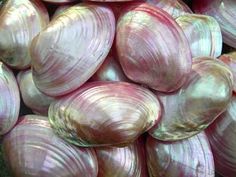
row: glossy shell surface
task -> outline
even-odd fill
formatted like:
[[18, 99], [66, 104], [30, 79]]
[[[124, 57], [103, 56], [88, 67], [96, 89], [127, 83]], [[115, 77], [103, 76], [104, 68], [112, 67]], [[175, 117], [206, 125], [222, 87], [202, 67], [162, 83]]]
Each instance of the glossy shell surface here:
[[93, 82], [86, 84], [75, 92], [51, 104], [49, 108], [49, 116], [50, 122], [56, 133], [68, 141], [79, 146], [100, 146], [113, 145], [122, 146], [133, 142], [143, 133], [151, 128], [159, 120], [160, 114], [160, 105], [158, 100], [152, 92], [147, 89], [137, 85], [123, 82]]

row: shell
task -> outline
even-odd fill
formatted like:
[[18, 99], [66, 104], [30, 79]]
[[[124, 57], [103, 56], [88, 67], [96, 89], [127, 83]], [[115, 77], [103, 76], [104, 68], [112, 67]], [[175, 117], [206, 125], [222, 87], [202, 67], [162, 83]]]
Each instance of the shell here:
[[214, 58], [219, 56], [221, 55], [222, 47], [222, 36], [220, 27], [217, 21], [212, 17], [204, 15], [190, 14], [179, 16], [176, 20], [183, 30], [189, 42], [190, 47], [191, 49], [192, 57], [200, 57], [209, 56]]
[[146, 165], [145, 146], [143, 139], [139, 139], [135, 142], [130, 145], [125, 147], [105, 147], [95, 148], [96, 152], [98, 161], [99, 169], [98, 177], [148, 177]]
[[235, 20], [236, 12], [236, 1], [234, 0], [207, 0], [201, 1], [199, 4], [199, 0], [194, 0], [193, 3], [193, 8], [195, 12], [204, 14], [212, 16], [217, 20], [221, 27], [224, 43], [225, 43], [235, 48], [236, 48], [236, 24]]
[[31, 70], [25, 70], [27, 71], [22, 71], [18, 73], [17, 78], [21, 94], [23, 101], [27, 107], [28, 107], [38, 114], [47, 116], [48, 112], [48, 108], [51, 102], [55, 101], [55, 98], [47, 96], [38, 90], [33, 81], [32, 74]]
[[214, 162], [212, 153], [207, 137], [203, 132], [199, 134], [194, 136], [188, 139], [176, 142], [165, 142], [159, 141], [151, 137], [148, 137], [146, 145], [147, 157], [147, 161], [149, 172], [150, 177], [215, 177], [214, 169], [215, 170], [214, 166]]
[[40, 1], [36, 0], [32, 1], [28, 0], [8, 0], [4, 5], [0, 13], [0, 59], [5, 63], [13, 68], [22, 69], [29, 67], [31, 63], [31, 57], [29, 51], [30, 44], [32, 40], [48, 23], [49, 19], [48, 14], [45, 7]]
[[229, 66], [233, 74], [234, 81], [233, 86], [233, 91], [236, 92], [236, 52], [230, 52], [232, 53], [224, 54], [218, 58], [225, 63], [225, 64]]
[[110, 53], [105, 60], [102, 65], [91, 78], [91, 81], [120, 81], [129, 82], [129, 80], [124, 73], [119, 63], [113, 55], [113, 54]]
[[235, 143], [236, 133], [235, 129], [236, 125], [236, 96], [234, 95], [226, 111], [218, 117], [216, 121], [208, 128], [206, 132], [210, 142], [213, 153], [214, 158], [216, 167], [216, 171], [224, 176], [231, 177], [232, 177], [236, 176], [236, 163], [235, 158], [236, 160], [236, 141]]
[[183, 32], [177, 23], [164, 11], [156, 7], [143, 3], [137, 3], [131, 5], [123, 11], [123, 15], [119, 18], [117, 26], [116, 45], [118, 57], [122, 67], [127, 77], [133, 81], [139, 83], [146, 85], [158, 91], [169, 92], [176, 90], [182, 86], [186, 79], [186, 77], [191, 68], [191, 52], [186, 38]]
[[227, 106], [230, 102], [232, 94], [233, 85], [233, 78], [232, 74], [230, 70], [224, 63], [217, 60], [205, 57], [197, 58], [193, 63], [192, 71], [190, 74], [188, 79], [182, 88], [177, 92], [169, 94], [163, 94], [157, 93], [161, 102], [163, 107], [163, 111], [161, 121], [154, 127], [149, 132], [154, 138], [166, 141], [172, 141], [179, 140], [190, 137], [200, 132], [209, 126], [220, 114], [226, 110]]
[[5, 134], [13, 128], [18, 119], [20, 106], [20, 100], [19, 89], [17, 83], [17, 82], [13, 73], [10, 69], [1, 62], [0, 63], [0, 95], [1, 99], [0, 104], [0, 136]]
[[146, 0], [146, 2], [154, 5], [162, 9], [172, 16], [174, 18], [176, 18], [187, 13], [194, 13], [191, 10], [183, 1], [179, 0]]
[[82, 3], [69, 8], [60, 15], [53, 19], [49, 25], [34, 39], [31, 48], [33, 75], [34, 82], [39, 90], [47, 95], [54, 96], [59, 96], [64, 95], [75, 90], [87, 81], [96, 71], [105, 59], [112, 45], [115, 31], [115, 20], [114, 15], [111, 9], [105, 6], [93, 4]]
[[3, 147], [5, 158], [14, 176], [19, 177], [50, 177], [54, 176], [69, 177], [77, 177], [82, 175], [86, 177], [97, 177], [98, 171], [98, 165], [96, 155], [93, 149], [83, 148], [79, 148], [71, 145], [58, 137], [54, 134], [46, 117], [39, 116], [33, 115], [28, 115], [20, 118], [22, 119], [11, 132], [4, 138], [3, 143]]
[[52, 126], [57, 134], [69, 142], [81, 146], [98, 146], [113, 145], [122, 146], [133, 142], [143, 133], [151, 128], [159, 120], [160, 114], [160, 104], [154, 94], [145, 88], [134, 84], [122, 82], [93, 82], [86, 84], [75, 92], [51, 104], [49, 108], [49, 119]]

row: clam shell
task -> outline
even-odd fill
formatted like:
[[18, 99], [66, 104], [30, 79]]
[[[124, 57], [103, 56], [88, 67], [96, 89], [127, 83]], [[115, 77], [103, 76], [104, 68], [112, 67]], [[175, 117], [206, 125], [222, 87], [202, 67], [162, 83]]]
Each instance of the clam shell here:
[[199, 0], [194, 0], [193, 3], [193, 8], [195, 12], [204, 14], [212, 16], [217, 20], [220, 25], [222, 32], [224, 43], [225, 43], [235, 48], [236, 48], [236, 24], [235, 20], [236, 12], [236, 1], [234, 0], [207, 0], [201, 1], [199, 4]]
[[151, 128], [159, 120], [160, 114], [160, 107], [159, 102], [153, 93], [145, 88], [134, 84], [122, 82], [92, 82], [85, 85], [77, 91], [52, 103], [49, 108], [49, 119], [52, 126], [57, 134], [69, 142], [79, 146], [86, 146], [125, 145], [133, 142], [143, 133]]
[[31, 48], [33, 75], [34, 82], [39, 90], [47, 95], [54, 96], [59, 96], [64, 95], [76, 89], [86, 82], [96, 71], [105, 59], [112, 45], [115, 31], [115, 20], [114, 15], [111, 9], [105, 6], [94, 4], [83, 3], [70, 7], [60, 15], [53, 19], [49, 25], [34, 39]]
[[5, 63], [13, 68], [22, 69], [29, 67], [31, 63], [31, 57], [29, 51], [30, 44], [32, 40], [48, 23], [49, 19], [47, 11], [43, 4], [37, 0], [32, 1], [28, 0], [8, 0], [6, 2], [1, 10], [0, 15], [0, 59]]
[[214, 162], [212, 153], [207, 137], [203, 132], [199, 134], [194, 136], [188, 139], [176, 142], [165, 142], [159, 141], [149, 136], [146, 143], [147, 158], [147, 162], [149, 171], [149, 176], [152, 177], [215, 177], [214, 168]]
[[146, 165], [145, 147], [144, 140], [140, 139], [137, 140], [137, 141], [125, 147], [105, 147], [95, 148], [96, 152], [98, 161], [99, 169], [98, 177], [148, 177]]
[[38, 114], [47, 116], [48, 112], [48, 109], [51, 102], [55, 101], [55, 98], [47, 96], [38, 90], [33, 81], [32, 74], [31, 70], [25, 70], [27, 71], [22, 71], [18, 73], [17, 78], [21, 94], [23, 101], [27, 107], [28, 107]]
[[235, 143], [236, 133], [235, 129], [236, 127], [236, 96], [234, 95], [226, 111], [218, 117], [216, 121], [208, 128], [206, 132], [210, 142], [213, 153], [214, 158], [217, 172], [224, 176], [231, 177], [232, 177], [236, 176], [236, 160], [235, 162], [236, 156], [236, 141]]
[[189, 42], [190, 47], [191, 49], [192, 57], [200, 57], [209, 56], [214, 58], [219, 56], [221, 55], [222, 47], [222, 36], [220, 27], [218, 23], [213, 17], [204, 15], [192, 14], [187, 14], [179, 17], [176, 20], [183, 30]]
[[76, 177], [81, 176], [82, 173], [84, 177], [97, 177], [98, 171], [98, 167], [96, 155], [93, 149], [83, 148], [79, 148], [68, 143], [58, 137], [54, 134], [46, 117], [39, 116], [33, 115], [28, 115], [20, 118], [22, 119], [11, 132], [4, 137], [3, 144], [4, 155], [7, 163], [11, 170], [14, 176], [19, 177], [51, 177], [55, 176], [66, 177]]
[[193, 13], [191, 9], [181, 0], [146, 0], [146, 2], [154, 5], [162, 9], [172, 16], [174, 18], [176, 18], [180, 16], [185, 14], [190, 13], [190, 14]]
[[230, 67], [231, 71], [232, 71], [234, 80], [233, 87], [233, 91], [236, 92], [236, 52], [232, 52], [230, 53], [221, 55], [219, 58], [219, 60], [220, 60]]
[[200, 132], [209, 126], [220, 114], [226, 110], [227, 106], [230, 102], [232, 94], [233, 85], [233, 77], [231, 72], [229, 68], [224, 63], [214, 59], [203, 57], [195, 60], [193, 63], [192, 71], [183, 87], [178, 91], [174, 93], [168, 94], [163, 94], [157, 93], [158, 96], [163, 107], [163, 111], [161, 119], [159, 123], [154, 127], [149, 132], [154, 138], [166, 141], [171, 141], [178, 140], [190, 137]]
[[139, 83], [146, 85], [156, 90], [166, 92], [171, 92], [181, 87], [185, 81], [188, 74], [191, 68], [191, 52], [186, 38], [183, 32], [179, 26], [174, 20], [173, 18], [160, 8], [149, 5], [145, 3], [137, 3], [131, 5], [123, 11], [123, 15], [119, 18], [117, 26], [116, 45], [118, 57], [122, 67], [127, 77], [133, 81]]
[[20, 106], [20, 100], [19, 89], [17, 83], [17, 82], [13, 73], [10, 69], [1, 62], [0, 63], [0, 95], [1, 99], [0, 104], [0, 135], [4, 135], [5, 134], [13, 128], [18, 119]]

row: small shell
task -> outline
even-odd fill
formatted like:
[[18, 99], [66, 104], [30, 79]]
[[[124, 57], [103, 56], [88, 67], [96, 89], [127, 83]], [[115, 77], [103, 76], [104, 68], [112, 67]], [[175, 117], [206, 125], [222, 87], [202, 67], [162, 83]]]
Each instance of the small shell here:
[[176, 18], [187, 13], [192, 13], [191, 9], [181, 0], [147, 0], [146, 2], [154, 5], [162, 9], [172, 16], [174, 18]]
[[51, 125], [60, 136], [71, 143], [81, 146], [94, 146], [117, 145], [122, 145], [132, 143], [143, 133], [148, 130], [159, 120], [160, 114], [160, 107], [159, 102], [153, 93], [140, 86], [134, 84], [122, 82], [92, 82], [85, 85], [77, 91], [67, 96], [52, 103], [49, 108], [49, 117]]
[[193, 3], [193, 8], [195, 12], [204, 14], [212, 16], [217, 20], [221, 27], [224, 43], [225, 43], [235, 48], [236, 48], [236, 1], [234, 0], [207, 0], [201, 1], [199, 4], [199, 0], [194, 0]]
[[191, 49], [192, 57], [200, 57], [209, 56], [214, 58], [219, 56], [221, 55], [222, 47], [222, 36], [220, 27], [217, 21], [212, 17], [204, 15], [188, 14], [178, 17], [176, 20], [183, 30], [189, 42], [190, 47]]
[[105, 147], [95, 148], [96, 152], [98, 161], [99, 169], [98, 177], [148, 177], [146, 165], [145, 149], [145, 145], [143, 140], [138, 139], [136, 142], [131, 144], [131, 145], [124, 147]]
[[225, 54], [219, 57], [219, 59], [225, 63], [225, 64], [229, 66], [233, 74], [234, 81], [233, 88], [235, 93], [236, 91], [236, 52], [230, 52], [232, 53]]
[[28, 107], [38, 114], [47, 116], [48, 112], [48, 108], [51, 102], [55, 101], [55, 98], [47, 96], [38, 90], [33, 81], [32, 74], [31, 70], [25, 70], [27, 71], [22, 71], [18, 73], [17, 78], [21, 93], [22, 98], [26, 106]]
[[32, 72], [34, 81], [38, 89], [45, 94], [52, 96], [59, 96], [64, 95], [76, 89], [86, 82], [96, 71], [105, 59], [108, 54], [113, 42], [115, 31], [115, 20], [113, 12], [110, 8], [100, 5], [83, 3], [70, 7], [60, 15], [53, 19], [49, 25], [34, 39], [31, 48], [32, 62], [33, 72]]
[[7, 163], [11, 170], [14, 176], [19, 177], [54, 177], [58, 176], [63, 177], [76, 177], [81, 176], [82, 173], [84, 177], [97, 177], [98, 171], [98, 165], [96, 155], [93, 149], [84, 148], [80, 148], [73, 146], [58, 137], [54, 134], [46, 117], [39, 116], [33, 115], [28, 115], [20, 118], [22, 119], [11, 132], [4, 137], [3, 144], [4, 155]]
[[3, 135], [13, 128], [18, 119], [20, 106], [20, 98], [18, 85], [14, 75], [12, 71], [5, 66], [1, 61], [0, 64], [0, 98], [1, 96], [0, 105], [0, 135]]
[[116, 47], [120, 63], [127, 77], [133, 81], [139, 83], [146, 85], [158, 91], [169, 92], [176, 90], [182, 86], [186, 79], [186, 77], [191, 68], [191, 52], [186, 38], [183, 32], [177, 23], [165, 12], [157, 7], [152, 6], [145, 3], [135, 3], [137, 4], [132, 4], [124, 10], [123, 14], [119, 19], [117, 26]]
[[190, 137], [200, 132], [206, 128], [223, 112], [224, 112], [231, 100], [233, 85], [232, 87], [233, 79], [232, 74], [230, 70], [224, 63], [214, 59], [202, 57], [195, 60], [193, 64], [192, 70], [187, 81], [181, 89], [177, 92], [166, 95], [162, 94], [158, 94], [163, 107], [163, 113], [160, 122], [149, 132], [154, 138], [166, 141], [171, 141], [178, 140]]
[[111, 54], [107, 56], [107, 57], [101, 66], [92, 77], [91, 80], [94, 81], [122, 81], [126, 82], [130, 80], [125, 76], [125, 75], [119, 63], [116, 59], [112, 54]]
[[231, 177], [232, 177], [236, 176], [236, 160], [235, 162], [236, 156], [236, 140], [235, 142], [236, 136], [236, 96], [233, 96], [232, 100], [227, 109], [227, 111], [220, 115], [214, 123], [208, 128], [206, 132], [210, 142], [214, 157], [215, 161], [216, 169], [216, 171], [224, 176]]
[[5, 4], [1, 10], [0, 19], [0, 59], [8, 65], [14, 68], [23, 69], [29, 67], [31, 62], [31, 59], [29, 51], [30, 44], [32, 40], [47, 24], [49, 20], [48, 14], [45, 7], [40, 1], [36, 0], [32, 1], [28, 0], [8, 0]]
[[151, 137], [148, 137], [146, 145], [147, 155], [147, 161], [149, 172], [150, 177], [215, 177], [214, 168], [214, 161], [210, 146], [206, 136], [203, 132], [199, 134], [194, 136], [188, 139], [176, 142], [165, 142], [159, 141]]

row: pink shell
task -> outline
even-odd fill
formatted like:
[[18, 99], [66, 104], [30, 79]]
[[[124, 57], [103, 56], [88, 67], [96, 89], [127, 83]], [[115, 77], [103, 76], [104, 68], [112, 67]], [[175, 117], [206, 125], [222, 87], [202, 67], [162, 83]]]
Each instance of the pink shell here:
[[66, 140], [79, 146], [90, 146], [125, 145], [133, 142], [143, 133], [147, 131], [156, 124], [160, 116], [160, 105], [158, 100], [152, 92], [145, 88], [134, 84], [122, 82], [91, 82], [83, 86], [75, 92], [52, 103], [49, 108], [49, 119], [52, 126], [57, 134]]
[[226, 111], [218, 117], [216, 121], [208, 128], [206, 132], [210, 142], [213, 153], [214, 158], [217, 172], [226, 177], [232, 177], [236, 176], [236, 160], [235, 162], [236, 156], [236, 140], [235, 142], [236, 136], [236, 96], [234, 95], [231, 102], [228, 107]]
[[193, 13], [189, 7], [181, 0], [146, 0], [146, 2], [154, 5], [162, 9], [168, 13], [174, 18], [176, 18], [180, 16], [188, 13], [192, 14]]
[[58, 176], [69, 177], [77, 177], [82, 175], [80, 174], [86, 174], [86, 177], [97, 177], [98, 171], [98, 165], [96, 155], [93, 149], [84, 148], [80, 148], [72, 145], [64, 141], [54, 134], [52, 130], [48, 121], [47, 117], [38, 116], [34, 115], [28, 115], [20, 118], [20, 121], [11, 132], [4, 137], [3, 144], [4, 155], [7, 163], [11, 170], [14, 176], [21, 177], [54, 177]]
[[188, 79], [182, 88], [178, 91], [174, 93], [167, 94], [163, 94], [157, 93], [159, 97], [163, 109], [162, 116], [160, 122], [153, 127], [149, 132], [154, 138], [159, 139], [165, 141], [172, 141], [179, 140], [190, 137], [200, 132], [209, 126], [220, 114], [226, 110], [227, 106], [230, 102], [232, 96], [233, 82], [233, 76], [229, 68], [221, 61], [205, 57], [197, 58], [193, 63], [192, 71], [189, 75]]
[[56, 16], [50, 23], [33, 41], [31, 48], [33, 75], [34, 81], [39, 90], [48, 95], [53, 96], [59, 96], [64, 95], [76, 89], [86, 82], [96, 71], [105, 59], [112, 45], [115, 32], [115, 18], [111, 9], [105, 6], [83, 3], [70, 7], [60, 15]]
[[146, 165], [145, 146], [144, 140], [140, 137], [136, 142], [129, 145], [130, 146], [122, 147], [105, 147], [95, 148], [96, 152], [98, 161], [99, 169], [98, 177], [109, 177], [113, 176], [120, 177], [148, 177]]
[[146, 145], [147, 157], [147, 161], [149, 172], [149, 177], [213, 177], [215, 176], [213, 155], [212, 154], [210, 146], [206, 136], [203, 132], [199, 134], [192, 137], [181, 141], [175, 142], [165, 142], [159, 141], [151, 137], [148, 137]]
[[123, 11], [123, 15], [119, 19], [117, 26], [116, 45], [118, 57], [124, 71], [128, 78], [135, 82], [146, 85], [156, 90], [166, 92], [171, 92], [180, 88], [186, 80], [186, 77], [191, 68], [191, 52], [186, 38], [182, 30], [172, 17], [162, 10], [157, 7], [152, 6], [145, 3], [136, 3], [131, 5]]
[[194, 0], [193, 3], [193, 8], [196, 13], [200, 13], [212, 16], [217, 20], [221, 27], [224, 43], [225, 43], [235, 48], [236, 48], [236, 23], [235, 19], [236, 13], [236, 1], [234, 0]]

